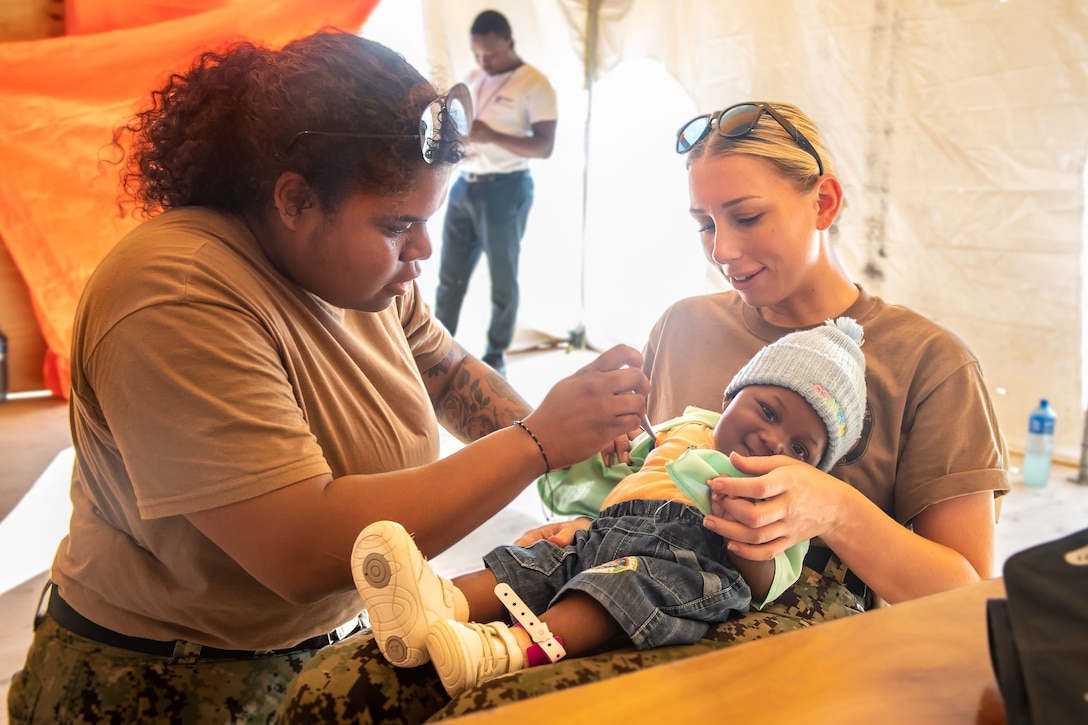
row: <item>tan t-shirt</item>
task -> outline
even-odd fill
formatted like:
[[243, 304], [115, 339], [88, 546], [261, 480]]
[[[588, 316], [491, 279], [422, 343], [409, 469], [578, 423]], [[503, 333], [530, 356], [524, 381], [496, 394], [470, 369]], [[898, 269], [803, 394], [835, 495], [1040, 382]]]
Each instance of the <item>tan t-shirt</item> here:
[[238, 218], [203, 209], [182, 209], [164, 213], [134, 230], [110, 253], [90, 279], [77, 313], [73, 340], [71, 418], [77, 456], [72, 489], [74, 511], [69, 534], [60, 545], [51, 573], [68, 603], [96, 623], [125, 634], [159, 640], [183, 639], [225, 648], [266, 649], [287, 647], [342, 624], [363, 607], [352, 590], [303, 606], [288, 603], [259, 583], [188, 523], [182, 515], [245, 500], [320, 474], [375, 473], [433, 462], [439, 453], [437, 421], [419, 372], [443, 360], [452, 345], [448, 333], [433, 320], [416, 287], [381, 313], [363, 313], [334, 308], [303, 290], [271, 267], [250, 231]]
[[[889, 304], [862, 291], [857, 301], [841, 314], [855, 318], [864, 328], [863, 352], [866, 360], [867, 403], [861, 439], [830, 473], [854, 486], [893, 518], [905, 524], [930, 504], [969, 493], [993, 490], [997, 496], [1009, 491], [1005, 446], [977, 360], [957, 337], [911, 310]], [[682, 300], [669, 308], [652, 329], [645, 353], [644, 369], [651, 381], [649, 416], [655, 424], [680, 415], [688, 405], [720, 410], [725, 387], [740, 368], [760, 349], [793, 330], [770, 325], [733, 291]]]

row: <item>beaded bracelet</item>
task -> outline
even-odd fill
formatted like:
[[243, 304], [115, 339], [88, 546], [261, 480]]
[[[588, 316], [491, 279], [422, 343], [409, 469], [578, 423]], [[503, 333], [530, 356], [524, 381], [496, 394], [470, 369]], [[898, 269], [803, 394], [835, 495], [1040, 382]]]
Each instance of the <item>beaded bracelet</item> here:
[[551, 469], [549, 462], [543, 447], [536, 435], [520, 420], [515, 420], [514, 424], [518, 426], [528, 434], [536, 444], [540, 452], [545, 464], [545, 476], [549, 473]]

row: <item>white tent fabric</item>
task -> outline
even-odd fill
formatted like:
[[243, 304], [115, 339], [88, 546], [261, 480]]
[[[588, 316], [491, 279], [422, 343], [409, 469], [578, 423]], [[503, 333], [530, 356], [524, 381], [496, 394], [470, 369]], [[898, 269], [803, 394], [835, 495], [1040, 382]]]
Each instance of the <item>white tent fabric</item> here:
[[[394, 36], [378, 38], [403, 51], [440, 86], [451, 85], [472, 67], [467, 31], [475, 14], [490, 6], [509, 16], [520, 56], [549, 74], [560, 93], [561, 120], [556, 155], [533, 165], [538, 192], [523, 251], [521, 325], [560, 337], [583, 323], [590, 343], [601, 348], [618, 340], [640, 347], [651, 324], [672, 300], [713, 288], [688, 212], [684, 162], [671, 151], [676, 127], [693, 115], [745, 100], [790, 101], [811, 114], [827, 136], [848, 201], [836, 227], [835, 244], [851, 275], [871, 292], [925, 314], [961, 336], [981, 360], [1006, 437], [1014, 450], [1022, 448], [1028, 414], [1042, 396], [1059, 412], [1058, 456], [1078, 461], [1083, 427], [1085, 174], [1088, 103], [1088, 3], [1071, 0], [614, 0], [424, 0], [417, 6], [404, 0], [385, 0], [375, 16], [408, 8], [426, 28], [421, 57], [412, 57], [400, 42], [412, 34], [402, 24]], [[596, 46], [595, 76], [587, 88], [585, 51]], [[432, 231], [439, 245], [441, 214]], [[585, 33], [596, 27], [595, 44]], [[437, 261], [425, 273], [437, 275]]]

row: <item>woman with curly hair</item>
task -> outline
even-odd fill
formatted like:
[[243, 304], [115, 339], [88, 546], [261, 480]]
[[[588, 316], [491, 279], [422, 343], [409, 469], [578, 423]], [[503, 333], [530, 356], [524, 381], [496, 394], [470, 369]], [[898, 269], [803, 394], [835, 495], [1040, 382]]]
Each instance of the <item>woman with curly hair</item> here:
[[[431, 315], [414, 280], [432, 249], [425, 223], [440, 206], [471, 115], [463, 88], [442, 96], [398, 54], [372, 41], [330, 29], [272, 50], [245, 43], [204, 55], [152, 94], [152, 103], [113, 137], [122, 157], [124, 186], [147, 219], [110, 251], [87, 285], [75, 319], [70, 417], [76, 456], [69, 535], [59, 545], [24, 669], [14, 676], [8, 700], [11, 722], [264, 722], [273, 717], [288, 682], [319, 649], [364, 627], [349, 560], [356, 535], [373, 520], [394, 519], [409, 529], [425, 555], [436, 556], [496, 513], [544, 471], [580, 461], [638, 425], [648, 386], [637, 350], [616, 347], [554, 387], [535, 411], [489, 367], [467, 353]], [[468, 445], [440, 460], [439, 424]]]

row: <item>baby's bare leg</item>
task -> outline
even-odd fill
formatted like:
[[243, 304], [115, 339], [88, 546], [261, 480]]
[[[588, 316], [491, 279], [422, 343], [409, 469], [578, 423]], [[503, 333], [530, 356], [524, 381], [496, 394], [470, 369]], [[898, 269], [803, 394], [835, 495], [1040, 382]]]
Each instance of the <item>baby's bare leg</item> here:
[[[615, 619], [598, 601], [583, 592], [575, 591], [568, 593], [552, 607], [539, 615], [540, 621], [547, 624], [553, 635], [561, 637], [568, 656], [582, 656], [599, 651], [623, 633]], [[469, 604], [471, 621], [483, 623], [498, 621], [508, 621], [508, 613], [502, 602], [495, 594], [495, 587], [498, 582], [491, 570], [485, 569], [456, 577], [452, 581], [464, 594]], [[531, 642], [526, 634], [524, 638], [526, 646]]]
[[563, 646], [569, 657], [579, 657], [598, 652], [624, 632], [609, 612], [595, 599], [581, 591], [574, 591], [567, 594], [548, 610], [540, 615], [540, 620], [547, 625], [553, 635], [562, 638]]
[[506, 621], [507, 611], [495, 594], [494, 589], [498, 582], [494, 574], [488, 569], [483, 569], [478, 571], [456, 577], [452, 581], [462, 592], [468, 601], [470, 621], [485, 623], [497, 621]]

